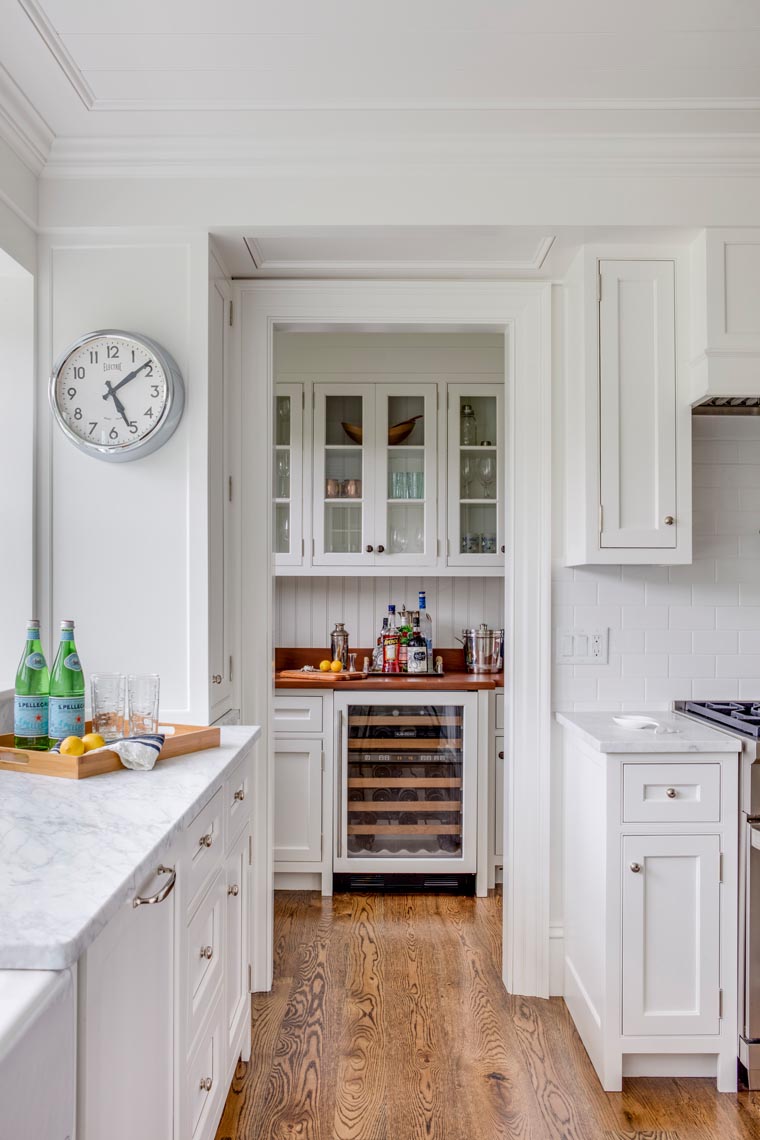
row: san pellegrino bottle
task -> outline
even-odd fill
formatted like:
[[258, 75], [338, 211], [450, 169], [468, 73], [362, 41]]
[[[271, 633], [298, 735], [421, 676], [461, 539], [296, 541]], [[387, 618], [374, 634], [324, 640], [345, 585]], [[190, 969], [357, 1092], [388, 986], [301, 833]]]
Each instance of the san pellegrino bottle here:
[[74, 640], [74, 621], [64, 619], [61, 623], [61, 638], [50, 680], [49, 723], [49, 738], [52, 745], [69, 736], [83, 736], [85, 732], [85, 699], [84, 676]]
[[39, 621], [31, 618], [27, 624], [26, 641], [16, 676], [14, 707], [14, 743], [16, 748], [44, 751], [48, 750], [48, 708], [50, 680], [48, 666], [41, 646]]
[[419, 610], [420, 631], [426, 642], [428, 655], [427, 670], [429, 673], [433, 673], [435, 664], [433, 654], [433, 623], [432, 618], [426, 606], [426, 591], [420, 589], [418, 606]]

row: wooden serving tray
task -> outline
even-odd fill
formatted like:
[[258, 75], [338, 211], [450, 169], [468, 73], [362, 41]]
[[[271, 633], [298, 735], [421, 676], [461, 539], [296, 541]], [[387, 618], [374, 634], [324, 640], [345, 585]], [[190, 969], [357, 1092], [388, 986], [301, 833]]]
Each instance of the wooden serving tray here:
[[[14, 748], [14, 735], [0, 735], [0, 772], [5, 770], [73, 779], [79, 779], [120, 770], [123, 766], [120, 758], [116, 752], [107, 749], [76, 756]], [[159, 733], [162, 729], [173, 728], [174, 732], [167, 735], [158, 760], [218, 747], [220, 743], [220, 727], [210, 727], [168, 724], [159, 726]], [[91, 723], [87, 722], [86, 729], [91, 732]]]
[[331, 671], [302, 672], [302, 670], [286, 669], [278, 672], [277, 677], [282, 678], [319, 681], [323, 683], [326, 680], [337, 680], [353, 681], [366, 678], [368, 674], [362, 671], [349, 671], [345, 670], [339, 673], [335, 673]]

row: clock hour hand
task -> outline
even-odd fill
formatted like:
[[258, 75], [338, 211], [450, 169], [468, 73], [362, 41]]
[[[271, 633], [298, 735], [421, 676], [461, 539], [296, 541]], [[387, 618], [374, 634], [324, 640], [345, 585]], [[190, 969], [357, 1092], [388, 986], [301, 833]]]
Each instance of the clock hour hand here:
[[106, 381], [106, 385], [109, 390], [103, 397], [104, 401], [107, 399], [134, 378], [145, 368], [152, 362], [147, 360], [145, 363], [125, 376], [118, 384], [112, 387], [109, 381]]
[[108, 389], [108, 394], [102, 398], [107, 399], [109, 396], [113, 398], [116, 409], [123, 419], [128, 428], [130, 427], [130, 423], [126, 415], [124, 405], [116, 394], [116, 388], [112, 388], [109, 381], [106, 381], [106, 385]]

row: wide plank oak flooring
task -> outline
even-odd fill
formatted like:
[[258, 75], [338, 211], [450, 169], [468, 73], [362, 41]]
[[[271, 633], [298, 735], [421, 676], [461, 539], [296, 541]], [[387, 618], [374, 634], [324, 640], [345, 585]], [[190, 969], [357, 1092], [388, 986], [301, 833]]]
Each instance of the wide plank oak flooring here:
[[752, 1140], [760, 1140], [760, 1093], [717, 1094], [714, 1079], [629, 1079], [622, 1094], [603, 1093], [563, 1002], [509, 997], [500, 982], [502, 896], [494, 892], [486, 899], [428, 895], [340, 895], [328, 900], [315, 892], [276, 893], [274, 983], [271, 993], [254, 995], [252, 1061], [238, 1066], [216, 1140]]

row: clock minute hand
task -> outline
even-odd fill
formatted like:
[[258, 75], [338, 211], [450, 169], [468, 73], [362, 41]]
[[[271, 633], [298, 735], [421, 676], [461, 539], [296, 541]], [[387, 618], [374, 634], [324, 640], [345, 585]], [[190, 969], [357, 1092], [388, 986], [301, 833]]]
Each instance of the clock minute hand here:
[[104, 400], [114, 393], [116, 392], [135, 377], [152, 362], [147, 360], [145, 363], [121, 379], [118, 384], [112, 387], [109, 381], [105, 381], [109, 390], [103, 397]]

